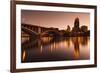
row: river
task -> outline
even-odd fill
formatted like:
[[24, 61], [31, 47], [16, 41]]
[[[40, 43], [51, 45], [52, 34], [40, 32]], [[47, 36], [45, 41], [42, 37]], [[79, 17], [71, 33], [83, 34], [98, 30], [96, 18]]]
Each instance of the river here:
[[47, 37], [43, 37], [39, 39], [31, 40], [29, 40], [29, 37], [22, 37], [22, 42], [23, 40], [21, 47], [22, 45], [21, 54], [21, 61], [22, 63], [35, 62], [40, 62], [55, 61], [62, 61], [77, 60], [85, 60], [90, 59], [90, 38], [88, 37], [73, 37], [59, 38]]

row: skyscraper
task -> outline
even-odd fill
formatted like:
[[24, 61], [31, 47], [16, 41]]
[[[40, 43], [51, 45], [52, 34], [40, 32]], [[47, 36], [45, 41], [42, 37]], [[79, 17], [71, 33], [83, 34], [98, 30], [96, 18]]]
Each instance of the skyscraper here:
[[80, 31], [79, 24], [80, 26], [79, 20], [78, 16], [76, 19], [75, 17], [74, 26], [72, 30], [74, 32], [79, 32]]

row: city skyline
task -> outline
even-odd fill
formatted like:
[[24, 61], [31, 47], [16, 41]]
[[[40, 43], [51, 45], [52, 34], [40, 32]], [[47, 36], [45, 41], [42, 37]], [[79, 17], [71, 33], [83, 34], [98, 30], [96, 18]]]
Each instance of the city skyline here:
[[74, 21], [77, 16], [79, 18], [80, 26], [83, 26], [84, 25], [88, 27], [89, 30], [90, 28], [90, 14], [88, 13], [80, 13], [76, 12], [78, 13], [72, 12], [62, 12], [48, 11], [38, 11], [34, 10], [36, 11], [32, 10], [22, 10], [21, 13], [21, 23], [23, 23], [35, 25], [45, 27], [51, 28], [49, 27], [59, 28], [57, 29], [62, 30], [67, 29], [67, 25], [69, 25], [71, 27], [71, 31], [74, 26]]

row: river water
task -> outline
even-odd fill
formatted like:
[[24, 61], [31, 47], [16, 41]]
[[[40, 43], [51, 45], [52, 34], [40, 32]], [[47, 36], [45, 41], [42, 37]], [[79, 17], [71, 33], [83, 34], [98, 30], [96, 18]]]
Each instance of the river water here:
[[22, 37], [22, 42], [23, 40], [21, 47], [22, 45], [21, 54], [21, 62], [23, 63], [27, 62], [25, 63], [30, 62], [40, 62], [55, 61], [62, 61], [77, 60], [85, 60], [90, 59], [90, 38], [88, 37], [73, 37], [59, 38], [45, 37], [41, 37], [43, 38], [33, 40], [29, 40], [29, 37]]

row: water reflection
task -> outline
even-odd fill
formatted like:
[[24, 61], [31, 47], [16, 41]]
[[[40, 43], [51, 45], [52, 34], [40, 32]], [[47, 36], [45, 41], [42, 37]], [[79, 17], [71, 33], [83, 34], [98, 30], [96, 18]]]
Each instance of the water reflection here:
[[72, 40], [74, 47], [74, 54], [75, 58], [78, 58], [80, 53], [79, 50], [80, 46], [79, 45], [79, 41], [78, 37], [74, 37]]
[[[52, 37], [44, 37], [40, 39], [35, 39], [34, 41], [32, 40], [33, 41], [28, 40], [24, 42], [22, 42], [22, 62], [37, 62], [52, 61], [56, 61], [71, 60], [85, 60], [90, 58], [89, 46], [90, 42], [89, 37], [69, 37], [56, 39]], [[22, 38], [24, 38], [23, 36]]]
[[23, 51], [22, 56], [22, 61], [25, 61], [26, 55], [26, 51]]

